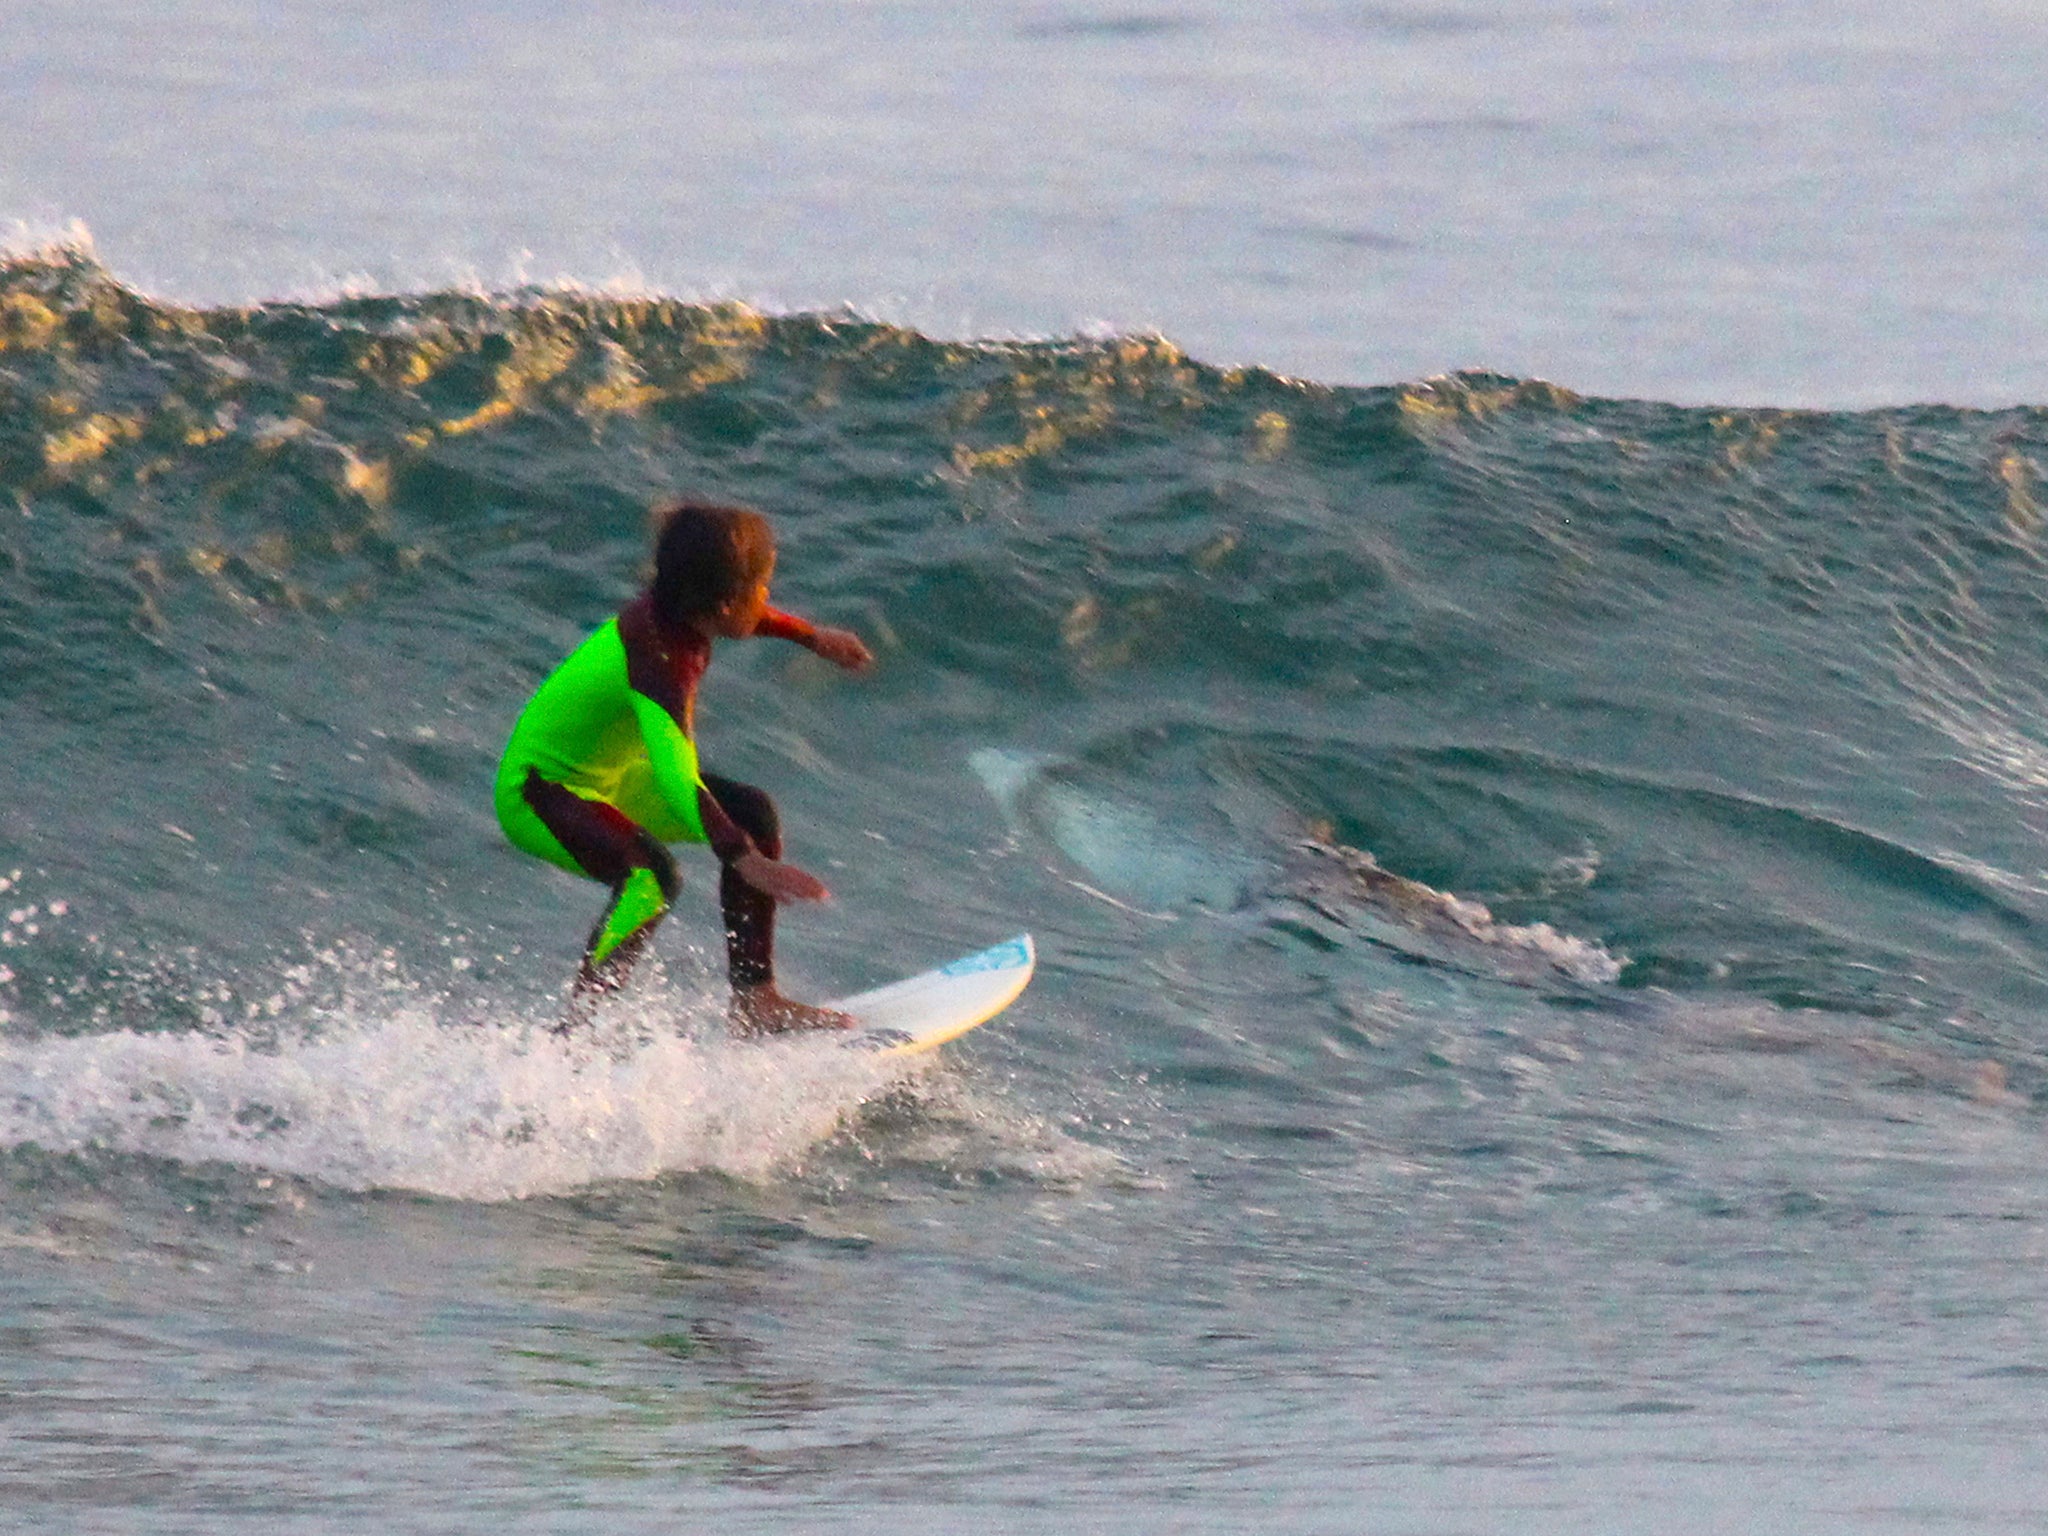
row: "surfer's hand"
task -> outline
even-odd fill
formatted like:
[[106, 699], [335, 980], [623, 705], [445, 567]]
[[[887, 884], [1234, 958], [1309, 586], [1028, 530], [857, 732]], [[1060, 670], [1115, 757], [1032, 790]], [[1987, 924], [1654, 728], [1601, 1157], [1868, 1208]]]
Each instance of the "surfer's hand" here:
[[820, 627], [813, 634], [811, 648], [815, 654], [849, 671], [862, 671], [873, 663], [872, 653], [853, 631], [838, 628]]
[[749, 885], [781, 902], [816, 902], [828, 900], [831, 894], [822, 882], [794, 865], [771, 859], [755, 850], [750, 850], [735, 861], [732, 866]]

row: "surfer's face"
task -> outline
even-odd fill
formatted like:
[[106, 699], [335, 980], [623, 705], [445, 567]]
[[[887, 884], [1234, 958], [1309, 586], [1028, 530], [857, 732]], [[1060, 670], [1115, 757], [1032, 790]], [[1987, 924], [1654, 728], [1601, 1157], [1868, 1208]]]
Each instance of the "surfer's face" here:
[[716, 633], [727, 638], [740, 638], [753, 634], [769, 606], [771, 567], [769, 573], [748, 586], [721, 606], [713, 616]]

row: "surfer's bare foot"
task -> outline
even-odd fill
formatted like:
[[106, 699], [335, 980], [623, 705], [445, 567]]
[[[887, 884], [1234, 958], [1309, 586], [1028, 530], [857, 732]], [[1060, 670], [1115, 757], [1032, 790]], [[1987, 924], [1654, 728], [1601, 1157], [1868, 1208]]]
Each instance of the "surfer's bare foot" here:
[[850, 1029], [857, 1021], [844, 1012], [802, 1003], [786, 998], [771, 984], [735, 991], [728, 1009], [728, 1024], [735, 1034], [749, 1036], [808, 1030]]

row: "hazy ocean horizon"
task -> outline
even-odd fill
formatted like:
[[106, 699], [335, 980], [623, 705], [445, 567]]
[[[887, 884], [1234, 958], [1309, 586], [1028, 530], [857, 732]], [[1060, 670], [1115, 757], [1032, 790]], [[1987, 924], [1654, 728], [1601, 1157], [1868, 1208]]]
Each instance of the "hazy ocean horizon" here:
[[1470, 367], [1551, 379], [1588, 394], [1749, 406], [2010, 405], [2048, 400], [2048, 311], [2035, 278], [2048, 254], [2035, 183], [2048, 29], [2027, 5], [1990, 0], [1926, 9], [1877, 0], [1798, 8], [1729, 0], [1688, 7], [1570, 1], [1160, 5], [915, 3], [704, 5], [602, 0], [568, 6], [227, 5], [201, 0], [132, 0], [91, 8], [31, 2], [0, 16], [0, 129], [19, 151], [0, 162], [0, 213], [31, 239], [83, 220], [109, 268], [150, 293], [201, 304], [565, 280], [790, 310], [855, 310], [951, 340], [1158, 329], [1196, 357], [1340, 384], [1384, 384]]

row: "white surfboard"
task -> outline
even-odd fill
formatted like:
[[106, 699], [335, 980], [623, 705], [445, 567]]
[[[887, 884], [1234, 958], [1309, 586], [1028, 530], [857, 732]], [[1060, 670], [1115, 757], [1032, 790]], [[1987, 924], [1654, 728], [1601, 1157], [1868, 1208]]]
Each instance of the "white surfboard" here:
[[1027, 934], [901, 981], [832, 1002], [826, 1006], [852, 1014], [858, 1022], [856, 1030], [842, 1042], [847, 1047], [893, 1054], [925, 1052], [956, 1038], [1000, 1013], [1023, 992], [1035, 969], [1035, 946]]

